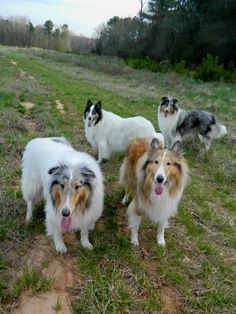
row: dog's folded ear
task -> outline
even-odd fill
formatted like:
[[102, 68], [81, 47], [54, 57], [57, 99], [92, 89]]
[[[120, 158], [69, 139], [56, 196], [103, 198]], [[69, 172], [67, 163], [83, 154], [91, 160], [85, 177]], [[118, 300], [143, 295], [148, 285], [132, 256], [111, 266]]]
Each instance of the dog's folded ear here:
[[168, 97], [164, 96], [161, 98], [161, 104], [162, 104], [169, 101]]
[[94, 172], [90, 169], [86, 167], [83, 167], [81, 170], [81, 174], [86, 177], [93, 178], [95, 178], [96, 177]]
[[160, 142], [157, 138], [153, 138], [151, 142], [150, 147], [151, 152], [154, 152], [161, 148], [162, 146]]
[[175, 152], [177, 154], [181, 154], [182, 152], [182, 145], [181, 140], [180, 142], [179, 140], [175, 142], [171, 148], [171, 150]]
[[62, 171], [63, 171], [67, 168], [66, 165], [61, 165], [54, 167], [48, 170], [48, 174], [58, 175], [62, 173]]

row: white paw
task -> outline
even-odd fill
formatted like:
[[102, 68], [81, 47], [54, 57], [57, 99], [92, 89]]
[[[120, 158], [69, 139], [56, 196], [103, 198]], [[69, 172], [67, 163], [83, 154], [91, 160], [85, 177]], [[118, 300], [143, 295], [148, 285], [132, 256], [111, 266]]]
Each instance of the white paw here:
[[129, 199], [129, 197], [125, 195], [122, 200], [121, 203], [122, 205], [126, 205], [128, 203]]
[[27, 212], [25, 220], [26, 225], [27, 224], [31, 221], [32, 217], [32, 213]]
[[135, 246], [139, 246], [139, 242], [137, 237], [132, 237], [131, 240], [131, 244]]
[[164, 247], [166, 246], [166, 243], [164, 238], [158, 238], [157, 241], [158, 245]]
[[59, 242], [55, 244], [56, 251], [60, 253], [66, 253], [67, 251], [67, 249], [64, 243], [63, 242]]
[[82, 247], [89, 250], [93, 250], [93, 245], [88, 241], [81, 241], [81, 243]]

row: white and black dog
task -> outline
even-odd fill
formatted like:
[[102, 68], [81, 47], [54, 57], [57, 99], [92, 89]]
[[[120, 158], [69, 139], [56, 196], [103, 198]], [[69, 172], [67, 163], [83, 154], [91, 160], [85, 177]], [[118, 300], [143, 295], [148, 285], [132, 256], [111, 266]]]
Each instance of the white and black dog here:
[[88, 235], [88, 231], [94, 228], [94, 224], [101, 215], [103, 210], [103, 177], [99, 167], [95, 159], [91, 156], [83, 152], [75, 151], [67, 141], [63, 138], [37, 138], [32, 140], [27, 145], [23, 157], [22, 186], [23, 196], [27, 204], [26, 222], [29, 222], [32, 216], [32, 209], [36, 200], [43, 196], [45, 200], [46, 224], [47, 234], [52, 235], [54, 240], [56, 251], [63, 253], [67, 251], [62, 235], [65, 232], [81, 229], [81, 243], [84, 248], [92, 249], [92, 245], [89, 240]]
[[186, 111], [182, 109], [178, 106], [178, 100], [171, 97], [165, 97], [162, 97], [158, 111], [158, 121], [159, 127], [165, 138], [166, 143], [170, 147], [178, 140], [182, 141], [182, 137], [192, 132], [196, 132], [201, 142], [205, 144], [206, 150], [210, 148], [211, 143], [214, 138], [219, 138], [227, 133], [225, 126], [217, 123], [213, 114], [203, 110]]
[[158, 138], [163, 144], [164, 138], [162, 134], [156, 132], [151, 122], [145, 118], [140, 116], [133, 117], [127, 118], [123, 118], [111, 112], [106, 111], [101, 108], [101, 103], [99, 100], [97, 103], [93, 104], [91, 100], [88, 100], [84, 113], [85, 132], [86, 140], [90, 143], [92, 147], [98, 149], [99, 155], [98, 162], [102, 162], [103, 159], [110, 159], [112, 153], [115, 152], [124, 151], [126, 148], [130, 140], [136, 137], [146, 137], [150, 136]]

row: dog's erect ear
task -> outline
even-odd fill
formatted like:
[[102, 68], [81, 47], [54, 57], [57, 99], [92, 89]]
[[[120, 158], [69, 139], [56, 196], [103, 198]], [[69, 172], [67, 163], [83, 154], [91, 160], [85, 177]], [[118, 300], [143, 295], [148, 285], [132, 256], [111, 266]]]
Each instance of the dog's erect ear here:
[[63, 171], [67, 168], [65, 165], [62, 165], [54, 167], [50, 169], [49, 168], [48, 174], [52, 175], [50, 174], [56, 175], [60, 175], [62, 172]]
[[151, 152], [154, 152], [161, 148], [162, 146], [160, 142], [157, 138], [153, 138], [151, 142], [150, 147]]
[[182, 152], [182, 145], [181, 141], [177, 140], [179, 141], [176, 141], [173, 145], [171, 149], [173, 151], [177, 154], [181, 154]]
[[177, 109], [178, 107], [178, 100], [176, 99], [172, 99], [173, 107]]
[[95, 178], [96, 177], [93, 171], [90, 169], [86, 167], [83, 167], [81, 170], [81, 174], [86, 177], [93, 178]]
[[99, 108], [97, 109], [100, 110], [101, 110], [101, 101], [98, 101], [95, 105], [95, 107]]
[[93, 105], [92, 101], [89, 99], [87, 102], [86, 107], [91, 107], [89, 106]]

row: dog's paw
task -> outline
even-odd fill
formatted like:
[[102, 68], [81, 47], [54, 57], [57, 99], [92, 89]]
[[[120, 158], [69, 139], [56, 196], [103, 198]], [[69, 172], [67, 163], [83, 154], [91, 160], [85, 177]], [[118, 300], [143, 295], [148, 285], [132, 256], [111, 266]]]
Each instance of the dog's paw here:
[[122, 200], [121, 203], [122, 205], [126, 205], [129, 201], [129, 197], [125, 195]]
[[161, 238], [157, 239], [157, 242], [159, 246], [164, 247], [166, 246], [166, 243], [164, 238]]
[[139, 242], [137, 237], [132, 237], [131, 240], [131, 244], [134, 246], [139, 246]]
[[88, 241], [81, 241], [81, 243], [82, 247], [89, 250], [93, 250], [93, 245]]
[[59, 242], [55, 244], [56, 251], [60, 253], [66, 253], [67, 252], [67, 248], [63, 242]]
[[32, 213], [28, 213], [28, 211], [25, 218], [25, 223], [27, 224], [31, 221], [32, 217]]

